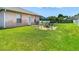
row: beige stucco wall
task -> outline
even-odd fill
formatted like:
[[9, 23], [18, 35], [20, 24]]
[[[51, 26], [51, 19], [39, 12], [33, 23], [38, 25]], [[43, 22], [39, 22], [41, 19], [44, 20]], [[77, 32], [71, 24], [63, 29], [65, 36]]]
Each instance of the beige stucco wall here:
[[[31, 22], [32, 25], [34, 22], [34, 18], [35, 16], [24, 14], [22, 14], [22, 18], [23, 24], [27, 25], [31, 24], [29, 23]], [[29, 17], [32, 17], [31, 21], [29, 19]]]
[[36, 15], [36, 20], [39, 21], [39, 17], [37, 16]]
[[[18, 13], [12, 12], [7, 11], [5, 14], [5, 23], [6, 27], [10, 27], [21, 26], [30, 24], [30, 23], [31, 22], [31, 24], [35, 24], [34, 23], [34, 19], [37, 17], [35, 16], [29, 15], [25, 14], [21, 14], [22, 16], [22, 23], [17, 23], [16, 20], [16, 14]], [[29, 22], [29, 17], [31, 16], [32, 17], [31, 21], [30, 20]]]
[[16, 26], [16, 13], [8, 12], [6, 12], [5, 15], [5, 21], [6, 27], [12, 27]]
[[0, 14], [0, 27], [4, 27], [4, 11], [1, 11]]

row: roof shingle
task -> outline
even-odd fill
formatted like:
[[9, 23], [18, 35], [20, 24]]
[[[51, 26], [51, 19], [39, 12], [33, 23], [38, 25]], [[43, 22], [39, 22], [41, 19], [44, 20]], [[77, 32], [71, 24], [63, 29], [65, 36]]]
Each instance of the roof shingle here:
[[35, 15], [39, 16], [41, 16], [35, 13], [24, 9], [19, 7], [0, 7], [0, 9], [4, 9], [14, 11], [24, 13]]

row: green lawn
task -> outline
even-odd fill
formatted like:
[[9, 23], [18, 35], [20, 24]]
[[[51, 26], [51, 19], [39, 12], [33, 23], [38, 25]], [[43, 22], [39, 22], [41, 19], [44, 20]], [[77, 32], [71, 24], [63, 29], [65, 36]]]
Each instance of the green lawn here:
[[57, 24], [56, 26], [58, 27], [57, 30], [48, 31], [40, 30], [37, 29], [33, 26], [18, 27], [16, 28], [6, 29], [0, 30], [0, 50], [43, 50], [41, 51], [46, 50], [44, 51], [48, 50], [52, 51], [50, 50], [79, 50], [79, 26], [72, 24]]

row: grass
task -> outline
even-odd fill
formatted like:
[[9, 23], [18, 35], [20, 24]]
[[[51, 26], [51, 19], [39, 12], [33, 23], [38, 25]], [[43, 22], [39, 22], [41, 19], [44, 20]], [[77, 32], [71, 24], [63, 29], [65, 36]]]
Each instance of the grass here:
[[56, 26], [58, 27], [57, 30], [48, 31], [40, 30], [37, 29], [33, 26], [18, 27], [16, 28], [6, 29], [0, 30], [0, 50], [11, 50], [9, 51], [13, 50], [17, 51], [15, 50], [20, 51], [20, 50], [22, 51], [27, 50], [27, 51], [31, 50], [35, 51], [38, 50], [42, 51], [40, 50], [45, 51], [46, 51], [50, 50], [48, 51], [55, 50], [53, 51], [59, 50], [57, 51], [66, 50], [64, 51], [72, 50], [70, 51], [75, 50], [75, 51], [79, 50], [79, 26], [72, 24], [57, 24]]

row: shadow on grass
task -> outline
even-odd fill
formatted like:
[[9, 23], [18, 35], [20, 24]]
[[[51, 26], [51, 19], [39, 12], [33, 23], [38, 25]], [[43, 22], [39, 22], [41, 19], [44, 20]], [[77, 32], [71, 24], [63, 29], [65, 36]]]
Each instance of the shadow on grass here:
[[23, 25], [25, 26], [20, 26], [12, 27], [8, 27], [6, 28], [0, 27], [0, 30], [11, 29], [23, 27], [28, 26], [32, 26], [30, 25]]

